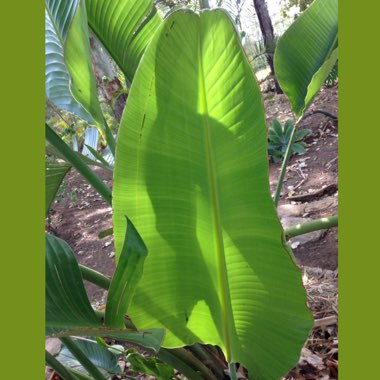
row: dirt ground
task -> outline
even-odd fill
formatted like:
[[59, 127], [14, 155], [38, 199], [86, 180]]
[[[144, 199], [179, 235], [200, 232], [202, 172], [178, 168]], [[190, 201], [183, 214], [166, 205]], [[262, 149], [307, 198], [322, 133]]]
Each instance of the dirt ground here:
[[[326, 111], [334, 115], [338, 115], [338, 87], [322, 88], [306, 114], [313, 114], [302, 121], [300, 128], [311, 129], [312, 133], [303, 140], [309, 145], [306, 155], [294, 155], [289, 163], [279, 206], [289, 205], [288, 209], [303, 209], [304, 212], [294, 212], [294, 215], [315, 219], [337, 214], [338, 194], [338, 128], [337, 121], [320, 113], [312, 113], [318, 110]], [[337, 247], [337, 228], [327, 230], [320, 240], [300, 245], [293, 251], [300, 265], [333, 270], [337, 269], [338, 262]], [[282, 124], [292, 115], [289, 103], [285, 95], [277, 95], [272, 99], [265, 100], [267, 124], [271, 123], [272, 118], [276, 117]], [[273, 194], [276, 187], [281, 165], [271, 163], [270, 168], [270, 184]], [[300, 201], [288, 199], [300, 195], [315, 193], [321, 190], [320, 194], [305, 201]], [[323, 193], [323, 187], [331, 189]]]
[[[312, 114], [301, 123], [301, 128], [309, 128], [313, 132], [305, 140], [309, 146], [306, 155], [294, 155], [290, 160], [279, 206], [279, 213], [287, 216], [312, 219], [337, 214], [338, 176], [338, 160], [337, 156], [338, 136], [337, 120], [320, 113], [312, 113], [321, 109], [337, 116], [337, 105], [338, 87], [323, 88], [306, 114]], [[49, 231], [67, 242], [75, 253], [79, 262], [109, 276], [113, 274], [115, 267], [113, 256], [115, 251], [113, 241], [111, 236], [99, 240], [98, 234], [112, 227], [112, 210], [75, 170], [71, 170], [49, 214]], [[322, 289], [320, 277], [329, 284], [331, 303], [323, 306], [320, 300], [311, 296], [308, 288], [309, 301], [313, 311], [318, 310], [319, 315], [314, 313], [315, 318], [323, 318], [336, 315], [337, 311], [335, 307], [337, 294], [336, 290], [338, 257], [337, 252], [337, 227], [323, 232], [311, 241], [301, 244], [295, 245], [293, 251], [300, 266], [322, 274], [314, 281], [314, 285]], [[297, 366], [285, 379], [333, 379], [337, 373], [337, 328], [336, 322], [328, 327], [318, 328], [313, 332], [303, 354], [306, 368]], [[285, 95], [275, 95], [268, 93], [264, 97], [268, 126], [274, 117], [278, 118], [282, 123], [292, 116], [290, 107]], [[272, 194], [275, 190], [281, 164], [270, 163], [270, 183]], [[87, 290], [92, 301], [99, 303], [104, 295], [103, 291], [87, 283]], [[104, 169], [95, 168], [96, 172], [112, 188], [112, 174]], [[324, 339], [330, 346], [328, 351], [325, 344], [315, 343], [313, 339], [319, 342]], [[318, 367], [312, 355], [317, 355], [321, 362]], [[323, 366], [325, 375], [317, 376], [316, 372], [321, 373]]]

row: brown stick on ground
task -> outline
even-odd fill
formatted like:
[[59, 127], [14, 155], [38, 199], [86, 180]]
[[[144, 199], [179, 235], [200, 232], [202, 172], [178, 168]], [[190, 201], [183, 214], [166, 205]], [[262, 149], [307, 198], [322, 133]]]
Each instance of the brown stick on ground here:
[[287, 197], [288, 200], [305, 202], [310, 201], [316, 198], [319, 198], [325, 195], [331, 195], [335, 193], [338, 189], [338, 185], [336, 183], [332, 183], [322, 188], [317, 190], [310, 193], [303, 194]]

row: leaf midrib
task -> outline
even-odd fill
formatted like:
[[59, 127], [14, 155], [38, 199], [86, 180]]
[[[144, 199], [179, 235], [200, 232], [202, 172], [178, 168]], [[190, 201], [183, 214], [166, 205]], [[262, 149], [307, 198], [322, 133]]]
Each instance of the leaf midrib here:
[[221, 309], [224, 338], [224, 342], [226, 350], [226, 360], [230, 363], [232, 354], [231, 339], [230, 322], [232, 319], [232, 310], [231, 306], [229, 288], [227, 270], [224, 247], [220, 208], [219, 205], [218, 186], [216, 178], [216, 172], [213, 151], [207, 99], [206, 94], [205, 76], [202, 57], [202, 38], [201, 40], [202, 31], [201, 14], [198, 19], [199, 24], [198, 35], [198, 56], [199, 78], [200, 113], [202, 117], [205, 142], [205, 147], [207, 163], [207, 168], [208, 180], [210, 188], [211, 206], [212, 217], [214, 229], [213, 234], [214, 241], [216, 245], [216, 252], [218, 272], [218, 287], [221, 294]]

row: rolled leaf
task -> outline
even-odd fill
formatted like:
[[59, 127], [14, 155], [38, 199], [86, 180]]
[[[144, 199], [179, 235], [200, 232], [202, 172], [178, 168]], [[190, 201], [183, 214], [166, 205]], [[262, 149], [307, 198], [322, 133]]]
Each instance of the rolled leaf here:
[[299, 118], [304, 113], [325, 80], [338, 57], [338, 0], [315, 0], [305, 12], [291, 25], [280, 39], [275, 52], [274, 61], [276, 77], [282, 89], [289, 99], [294, 113]]
[[123, 328], [125, 324], [124, 319], [137, 286], [143, 272], [144, 261], [148, 253], [144, 243], [135, 228], [131, 221], [127, 219], [127, 230], [124, 244], [117, 267], [111, 282], [107, 299], [106, 310], [105, 316], [107, 325], [118, 328]]
[[113, 200], [115, 241], [117, 258], [121, 255], [125, 232], [125, 215], [132, 219], [150, 253], [145, 261], [143, 274], [128, 312], [137, 328], [164, 327], [167, 331], [164, 347], [176, 347], [200, 342], [219, 345], [230, 362], [238, 362], [248, 367], [251, 379], [277, 379], [297, 362], [301, 348], [312, 325], [311, 315], [306, 306], [306, 295], [302, 284], [300, 271], [294, 264], [283, 243], [281, 226], [275, 211], [269, 190], [266, 125], [260, 91], [231, 20], [223, 10], [212, 10], [196, 14], [190, 11], [177, 11], [166, 19], [147, 48], [138, 68], [120, 126], [115, 167]]

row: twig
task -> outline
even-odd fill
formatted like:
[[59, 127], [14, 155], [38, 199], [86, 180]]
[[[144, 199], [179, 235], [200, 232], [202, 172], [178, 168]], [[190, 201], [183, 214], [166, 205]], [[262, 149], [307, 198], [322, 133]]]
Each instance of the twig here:
[[320, 109], [312, 111], [304, 116], [303, 119], [305, 119], [317, 113], [319, 113], [329, 117], [335, 120], [338, 120], [338, 117], [335, 115], [329, 112], [322, 110], [318, 110]]
[[333, 183], [332, 183], [328, 185], [310, 193], [309, 193], [298, 195], [287, 197], [288, 200], [295, 201], [299, 201], [303, 202], [310, 201], [316, 198], [319, 198], [327, 194], [331, 195], [336, 192], [338, 188], [337, 184]]
[[300, 170], [298, 171], [300, 172], [303, 179], [307, 179], [306, 178], [303, 172], [301, 167], [299, 165], [296, 170]]
[[305, 181], [307, 179], [303, 178], [293, 189], [294, 190], [298, 189]]
[[325, 166], [327, 168], [334, 162], [339, 158], [337, 157], [334, 158], [328, 162], [327, 163]]
[[333, 315], [334, 316], [329, 316], [324, 318], [315, 320], [314, 324], [314, 328], [324, 326], [328, 326], [332, 325], [337, 324], [337, 317]]

